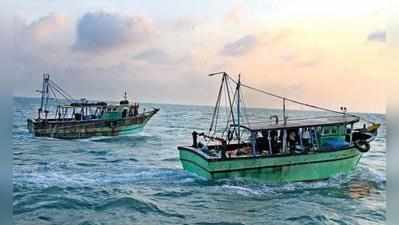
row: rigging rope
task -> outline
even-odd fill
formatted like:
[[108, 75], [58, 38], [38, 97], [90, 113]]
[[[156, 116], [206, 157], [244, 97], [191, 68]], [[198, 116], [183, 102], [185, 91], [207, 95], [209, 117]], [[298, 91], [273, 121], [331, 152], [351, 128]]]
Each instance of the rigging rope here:
[[74, 98], [70, 95], [57, 84], [54, 81], [50, 80], [49, 81], [50, 83], [56, 91], [60, 94], [67, 100], [70, 102], [73, 102], [74, 100]]
[[[230, 111], [227, 122], [226, 123], [226, 127], [224, 131], [223, 130], [223, 135], [229, 128], [230, 120], [232, 120], [234, 124], [235, 123], [234, 118], [234, 114], [233, 116], [234, 109], [233, 107], [229, 105], [230, 109]], [[234, 92], [233, 99], [232, 98], [231, 102], [233, 105], [236, 100], [237, 92], [237, 90], [236, 88]], [[227, 92], [230, 93], [232, 92], [232, 87], [228, 85], [228, 83], [226, 83], [227, 85]], [[235, 127], [233, 127], [233, 131], [237, 136], [238, 134], [238, 133]], [[230, 102], [229, 103], [230, 105]]]
[[[223, 138], [227, 134], [226, 139], [229, 143], [234, 134], [240, 140], [244, 136], [244, 132], [238, 135], [240, 127], [233, 126], [233, 130], [231, 130], [232, 126], [230, 125], [231, 119], [235, 125], [234, 110], [233, 104], [238, 104], [237, 100], [241, 102], [244, 109], [244, 115], [240, 115], [238, 119], [240, 120], [242, 118], [247, 121], [248, 126], [254, 122], [249, 120], [248, 113], [246, 108], [247, 106], [245, 102], [244, 93], [240, 94], [239, 88], [242, 87], [248, 88], [250, 90], [257, 92], [280, 99], [284, 101], [284, 106], [286, 101], [311, 108], [333, 113], [341, 115], [349, 115], [368, 122], [369, 123], [376, 124], [372, 121], [357, 115], [348, 113], [346, 111], [339, 111], [326, 108], [315, 105], [310, 104], [293, 99], [282, 96], [241, 83], [238, 82], [231, 77], [227, 73], [223, 72], [208, 75], [211, 76], [218, 74], [223, 74], [219, 90], [215, 108], [214, 107], [211, 124], [208, 134], [215, 136], [217, 132], [217, 126], [219, 118], [220, 109], [223, 99], [222, 95], [227, 93], [228, 96], [225, 96], [224, 100], [229, 104], [230, 113], [226, 112], [228, 115], [225, 128], [221, 134]], [[229, 86], [229, 81], [236, 85], [235, 90], [233, 87], [233, 85]], [[233, 89], [234, 89], [234, 94], [232, 100], [230, 94], [233, 93]], [[226, 93], [223, 93], [223, 89]], [[237, 110], [237, 116], [239, 114]]]
[[61, 105], [59, 101], [58, 100], [56, 93], [54, 91], [53, 87], [49, 86], [49, 89], [53, 95], [53, 99], [55, 100], [58, 105]]
[[214, 126], [215, 121], [217, 112], [220, 105], [220, 101], [222, 93], [221, 94], [224, 80], [224, 76], [222, 79], [222, 80], [219, 90], [219, 91], [216, 103], [216, 108], [215, 106], [214, 110], [211, 123], [209, 130], [209, 135], [212, 130]]
[[[326, 111], [343, 115], [348, 115], [358, 117], [358, 118], [370, 123], [373, 123], [374, 125], [374, 122], [366, 118], [362, 117], [361, 116], [345, 112], [338, 111], [322, 107], [319, 106], [306, 103], [293, 99], [278, 95], [264, 90], [247, 85], [241, 82], [240, 85], [254, 91], [267, 95], [284, 100], [301, 105], [312, 108], [324, 111]], [[226, 76], [232, 81], [237, 84], [238, 82], [228, 75]]]
[[244, 108], [243, 106], [244, 112], [245, 113], [243, 113], [247, 122], [247, 125], [250, 126], [251, 126], [251, 124], [248, 116], [247, 109], [246, 100], [245, 102], [244, 96], [245, 96], [243, 92], [240, 92], [242, 96], [242, 101]]

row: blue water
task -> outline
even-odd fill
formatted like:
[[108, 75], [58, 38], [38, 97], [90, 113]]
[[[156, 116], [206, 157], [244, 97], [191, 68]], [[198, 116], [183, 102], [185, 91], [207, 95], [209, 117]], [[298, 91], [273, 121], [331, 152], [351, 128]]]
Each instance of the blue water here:
[[15, 108], [13, 128], [13, 175], [14, 197], [13, 204], [15, 224], [79, 224], [83, 225], [96, 224], [208, 224], [341, 224], [384, 224], [386, 211], [385, 140], [385, 120], [383, 115], [367, 115], [383, 124], [378, 137], [372, 144], [372, 150], [364, 155], [355, 171], [347, 176], [339, 176], [323, 181], [301, 183], [268, 184], [239, 179], [229, 180], [207, 181], [183, 171], [179, 162], [176, 145], [191, 144], [191, 132], [195, 129], [199, 130], [208, 128], [212, 108], [203, 106], [154, 105], [146, 104], [145, 107], [155, 106], [161, 108], [160, 112], [148, 123], [143, 132], [130, 136], [100, 139], [78, 140], [59, 140], [47, 138], [34, 138], [26, 131], [26, 119], [35, 115], [39, 103], [38, 99], [22, 98], [14, 98]]

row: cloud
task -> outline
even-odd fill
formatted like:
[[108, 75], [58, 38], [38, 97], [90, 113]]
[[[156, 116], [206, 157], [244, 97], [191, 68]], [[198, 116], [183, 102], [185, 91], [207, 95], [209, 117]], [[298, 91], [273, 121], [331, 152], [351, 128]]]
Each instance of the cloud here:
[[36, 41], [42, 41], [40, 42], [51, 40], [53, 37], [55, 33], [60, 33], [64, 31], [65, 31], [65, 27], [67, 26], [69, 21], [68, 20], [65, 16], [54, 14], [50, 14], [50, 15], [42, 17], [28, 25], [26, 29], [26, 33], [27, 31], [32, 39], [33, 38]]
[[247, 35], [234, 42], [226, 44], [222, 50], [221, 49], [221, 53], [222, 55], [233, 56], [239, 56], [243, 55], [247, 53], [255, 47], [257, 43], [257, 38], [253, 35]]
[[150, 49], [149, 49], [142, 52], [133, 57], [133, 59], [145, 61], [149, 63], [156, 64], [165, 64], [171, 62], [171, 59], [169, 55], [164, 51], [160, 49], [154, 48]]
[[81, 50], [93, 51], [124, 46], [128, 44], [137, 44], [142, 42], [150, 37], [153, 30], [152, 26], [148, 19], [143, 17], [130, 17], [99, 11], [101, 12], [89, 12], [82, 16], [78, 22], [77, 27], [77, 38], [74, 47]]
[[369, 42], [370, 41], [385, 42], [386, 42], [386, 32], [384, 31], [376, 31], [369, 33], [367, 38]]
[[[12, 39], [13, 49], [12, 53], [15, 61], [14, 65], [18, 71], [15, 76], [18, 79], [24, 80], [23, 74], [31, 76], [34, 74], [40, 74], [48, 71], [60, 62], [66, 63], [65, 59], [71, 57], [67, 54], [70, 50], [70, 46], [73, 41], [73, 31], [74, 25], [68, 17], [53, 13], [37, 19], [30, 23], [26, 23], [26, 20], [20, 19], [13, 22], [13, 29], [7, 32], [12, 32], [13, 36]], [[7, 55], [6, 50], [3, 48], [2, 54]]]
[[[241, 72], [245, 82], [289, 96], [297, 96], [301, 99], [312, 98], [317, 102], [325, 102], [331, 98], [330, 86], [337, 80], [343, 80], [348, 75], [352, 81], [362, 75], [362, 81], [378, 74], [379, 63], [364, 63], [370, 66], [363, 70], [357, 71], [357, 62], [379, 60], [373, 53], [381, 48], [368, 48], [362, 45], [350, 47], [351, 42], [346, 42], [348, 35], [337, 34], [337, 44], [327, 42], [313, 42], [330, 36], [315, 26], [315, 32], [309, 33], [306, 27], [265, 25], [263, 20], [257, 20], [253, 14], [244, 15], [235, 7], [226, 18], [214, 18], [204, 19], [191, 15], [169, 18], [154, 18], [154, 25], [148, 21], [147, 17], [137, 17], [119, 12], [110, 13], [94, 11], [84, 11], [79, 18], [74, 14], [66, 17], [58, 14], [47, 14], [31, 23], [26, 23], [33, 15], [28, 16], [20, 21], [0, 21], [0, 47], [3, 51], [0, 55], [5, 67], [1, 69], [3, 76], [12, 75], [16, 81], [15, 95], [36, 95], [35, 90], [40, 87], [43, 72], [50, 72], [50, 76], [76, 97], [82, 96], [91, 99], [118, 100], [125, 89], [138, 101], [185, 103], [195, 102], [199, 104], [213, 103], [213, 87], [217, 88], [217, 82], [207, 78], [206, 73], [223, 70], [236, 74]], [[342, 43], [348, 48], [345, 52], [358, 54], [358, 48], [366, 53], [370, 50], [370, 54], [362, 54], [362, 58], [348, 64], [345, 57], [340, 57], [341, 50], [335, 47]], [[331, 105], [338, 101], [340, 95], [351, 88], [341, 87], [334, 91], [338, 97], [331, 99]], [[251, 106], [261, 104], [266, 105], [263, 101], [254, 99]], [[387, 58], [382, 58], [387, 66], [393, 66]], [[358, 83], [354, 90], [360, 90], [363, 83]], [[392, 32], [374, 29], [368, 31], [384, 31], [391, 36]], [[279, 80], [286, 80], [285, 84], [279, 86]], [[352, 40], [358, 42], [359, 36], [353, 36]], [[366, 42], [368, 33], [363, 33], [363, 38]], [[357, 100], [352, 99], [355, 105]], [[318, 96], [319, 91], [323, 93]]]

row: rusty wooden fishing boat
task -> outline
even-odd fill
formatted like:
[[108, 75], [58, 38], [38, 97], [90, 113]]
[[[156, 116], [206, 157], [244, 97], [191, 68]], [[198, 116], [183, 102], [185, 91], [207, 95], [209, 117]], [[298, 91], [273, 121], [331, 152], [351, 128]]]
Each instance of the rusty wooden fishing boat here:
[[[66, 92], [57, 84], [51, 80], [49, 74], [43, 74], [43, 83], [41, 92], [41, 102], [36, 119], [27, 119], [27, 125], [28, 129], [34, 136], [45, 137], [49, 137], [63, 139], [69, 139], [86, 138], [98, 136], [112, 136], [132, 134], [142, 130], [146, 124], [160, 109], [154, 108], [148, 111], [144, 110], [140, 112], [138, 103], [130, 103], [127, 98], [127, 93], [125, 92], [124, 99], [117, 104], [112, 104], [105, 102], [92, 102], [83, 98], [77, 101]], [[49, 102], [57, 102], [55, 109], [50, 110]]]

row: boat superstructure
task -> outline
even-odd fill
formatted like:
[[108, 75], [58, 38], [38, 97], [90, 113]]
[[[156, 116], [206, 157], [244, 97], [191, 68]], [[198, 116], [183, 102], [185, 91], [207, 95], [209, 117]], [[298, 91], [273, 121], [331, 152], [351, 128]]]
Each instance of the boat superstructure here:
[[[226, 73], [222, 72], [210, 75], [222, 74], [222, 79], [210, 126], [209, 132], [200, 132], [194, 131], [192, 134], [193, 142], [191, 146], [178, 146], [180, 159], [185, 170], [209, 179], [235, 177], [242, 177], [259, 179], [272, 182], [291, 181], [304, 181], [324, 179], [353, 170], [360, 160], [362, 152], [367, 152], [370, 148], [369, 142], [373, 140], [380, 125], [375, 123], [368, 127], [356, 129], [354, 125], [360, 121], [361, 117], [348, 113], [345, 107], [341, 107], [341, 111], [336, 111], [305, 103], [242, 84], [239, 77], [237, 81]], [[251, 89], [255, 91], [281, 100], [283, 106], [281, 115], [272, 115], [267, 120], [243, 123], [242, 118], [246, 111], [241, 109], [242, 103], [240, 91], [242, 87]], [[286, 101], [315, 109], [330, 112], [334, 115], [323, 116], [315, 116], [304, 118], [291, 118], [287, 116]], [[228, 113], [226, 127], [217, 129], [218, 119], [221, 106], [222, 93], [226, 93]]]
[[[57, 84], [51, 80], [49, 74], [44, 74], [42, 90], [40, 91], [41, 95], [41, 102], [36, 119], [28, 119], [27, 124], [28, 130], [35, 136], [41, 136], [65, 139], [85, 138], [97, 136], [113, 136], [133, 133], [141, 130], [145, 125], [159, 110], [158, 107], [148, 111], [144, 110], [140, 112], [138, 103], [130, 104], [125, 93], [124, 99], [117, 104], [112, 104], [104, 102], [91, 102], [83, 98], [77, 101], [66, 92]], [[49, 101], [55, 101], [57, 104], [55, 110], [50, 111]]]

